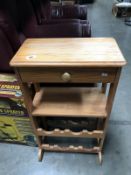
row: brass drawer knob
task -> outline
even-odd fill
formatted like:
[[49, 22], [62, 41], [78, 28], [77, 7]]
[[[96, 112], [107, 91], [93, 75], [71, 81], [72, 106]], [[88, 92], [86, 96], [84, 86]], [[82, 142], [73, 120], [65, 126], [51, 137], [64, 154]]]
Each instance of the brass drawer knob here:
[[71, 79], [71, 75], [67, 72], [65, 72], [62, 76], [62, 80], [65, 82], [69, 82]]

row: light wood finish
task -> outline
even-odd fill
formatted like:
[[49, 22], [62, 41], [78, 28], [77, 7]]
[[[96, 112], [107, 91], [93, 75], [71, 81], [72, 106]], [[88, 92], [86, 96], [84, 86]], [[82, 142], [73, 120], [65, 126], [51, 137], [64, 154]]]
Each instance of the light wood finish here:
[[98, 151], [98, 157], [100, 165], [102, 165], [102, 161], [103, 161], [101, 150], [99, 153]]
[[40, 148], [38, 150], [38, 160], [41, 161], [42, 161], [43, 155], [43, 150], [44, 149]]
[[[117, 68], [108, 68], [104, 69], [100, 68], [73, 68], [75, 67], [68, 68], [65, 67], [61, 68], [23, 68], [19, 68], [19, 73], [20, 71], [22, 81], [24, 82], [28, 82], [30, 81], [35, 83], [38, 82], [43, 82], [48, 83], [46, 82], [57, 83], [66, 83], [64, 82], [71, 83], [89, 83], [87, 82], [94, 83], [101, 82], [105, 83], [112, 82], [114, 81], [116, 72], [117, 72]], [[68, 81], [64, 81], [63, 77], [65, 74], [66, 72], [66, 77], [68, 73]], [[31, 75], [33, 76], [30, 76]]]
[[107, 109], [107, 115], [108, 113], [107, 118], [104, 125], [104, 131], [103, 138], [100, 143], [100, 150], [102, 150], [106, 134], [108, 125], [108, 123], [111, 111], [113, 105], [114, 99], [118, 84], [121, 72], [121, 68], [119, 68], [119, 69], [116, 76], [115, 82], [110, 84], [110, 87], [108, 97], [106, 109]]
[[48, 131], [41, 129], [43, 128], [38, 128], [37, 130], [37, 134], [40, 136], [49, 136], [53, 137], [51, 136], [60, 137], [81, 137], [86, 138], [84, 137], [89, 138], [102, 138], [103, 136], [103, 131], [99, 130], [90, 131], [86, 130], [83, 130], [79, 132], [74, 132], [69, 129], [62, 130], [58, 129], [54, 129], [53, 131]]
[[33, 103], [34, 109], [32, 113], [33, 116], [55, 116], [59, 117], [63, 116], [76, 117], [100, 117], [102, 118], [107, 116], [106, 107], [106, 97], [101, 91], [96, 89], [97, 88], [67, 88], [46, 88], [44, 89], [40, 89], [42, 90], [37, 93], [36, 94]]
[[[98, 153], [99, 162], [102, 163], [102, 150], [107, 130], [108, 123], [114, 99], [122, 67], [126, 64], [126, 62], [116, 42], [113, 38], [62, 38], [60, 39], [27, 39], [11, 61], [10, 65], [15, 67], [17, 76], [18, 76], [23, 93], [25, 102], [32, 124], [37, 140], [39, 148], [39, 152], [38, 156], [40, 161], [42, 158], [43, 150], [54, 151]], [[71, 117], [75, 118], [86, 117], [92, 117], [97, 118], [97, 126], [95, 130], [89, 131], [86, 129], [78, 132], [74, 132], [68, 129], [61, 130], [56, 128], [50, 132], [46, 124], [46, 117], [56, 117]], [[44, 143], [42, 136], [62, 137], [83, 137], [96, 138], [98, 141], [96, 147], [90, 148], [84, 148], [82, 145], [77, 147], [72, 145], [68, 147], [61, 147], [58, 145], [51, 145]], [[47, 83], [59, 83], [64, 85], [68, 85], [68, 88], [47, 88], [41, 89], [39, 85], [40, 82]], [[102, 88], [74, 88], [75, 83], [81, 86], [85, 83], [102, 83]], [[28, 83], [34, 83], [36, 93], [33, 100], [31, 97]], [[45, 128], [43, 130], [39, 124], [38, 120], [43, 118], [44, 116], [44, 124]], [[107, 83], [110, 83], [109, 93], [106, 92], [108, 88], [106, 88]]]
[[116, 42], [113, 38], [63, 38], [65, 39], [62, 38], [58, 39], [27, 39], [11, 61], [10, 65], [12, 66], [19, 67], [46, 67], [66, 66], [91, 67], [117, 67], [122, 66], [126, 64], [126, 62]]
[[87, 148], [82, 147], [84, 146], [75, 146], [71, 145], [68, 147], [63, 147], [56, 145], [43, 144], [42, 147], [44, 150], [51, 151], [66, 152], [72, 152], [87, 153], [98, 153], [99, 151], [99, 147]]
[[21, 89], [23, 94], [24, 100], [28, 113], [28, 114], [30, 118], [33, 130], [36, 137], [37, 145], [38, 143], [39, 148], [41, 148], [41, 136], [40, 138], [37, 134], [36, 128], [38, 128], [38, 126], [31, 114], [32, 110], [32, 106], [33, 108], [32, 104], [31, 91], [30, 93], [29, 87], [27, 83], [23, 83], [20, 76], [19, 71], [18, 72], [17, 68], [15, 68], [15, 72], [19, 81]]

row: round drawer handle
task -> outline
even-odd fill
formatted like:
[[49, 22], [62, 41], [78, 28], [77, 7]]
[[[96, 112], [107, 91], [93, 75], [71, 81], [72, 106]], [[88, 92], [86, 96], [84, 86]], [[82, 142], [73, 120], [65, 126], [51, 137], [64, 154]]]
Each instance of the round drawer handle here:
[[62, 76], [62, 80], [65, 82], [67, 82], [71, 80], [71, 75], [67, 72], [65, 72]]

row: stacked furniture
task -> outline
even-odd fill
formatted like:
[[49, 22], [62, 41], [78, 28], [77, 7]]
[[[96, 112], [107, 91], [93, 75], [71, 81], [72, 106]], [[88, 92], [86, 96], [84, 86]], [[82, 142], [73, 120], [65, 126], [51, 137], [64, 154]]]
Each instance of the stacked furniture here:
[[[50, 1], [40, 0], [12, 0], [10, 4], [10, 0], [0, 1], [0, 28], [1, 32], [0, 37], [4, 34], [4, 42], [6, 43], [1, 43], [0, 47], [3, 51], [1, 58], [1, 62], [0, 71], [3, 72], [8, 72], [12, 71], [8, 63], [11, 58], [16, 52], [25, 39], [31, 37], [31, 38], [60, 37], [91, 37], [91, 28], [89, 23], [87, 19], [87, 6], [82, 6], [78, 5], [72, 6], [64, 6], [60, 5], [56, 6], [51, 6]], [[6, 48], [2, 49], [6, 44], [8, 49], [10, 47], [8, 54], [4, 52]]]
[[76, 4], [74, 3], [79, 4], [83, 4], [92, 3], [95, 1], [93, 0], [52, 0], [53, 5], [54, 4], [56, 4], [60, 3], [66, 5], [64, 4], [69, 4], [67, 5], [72, 4]]

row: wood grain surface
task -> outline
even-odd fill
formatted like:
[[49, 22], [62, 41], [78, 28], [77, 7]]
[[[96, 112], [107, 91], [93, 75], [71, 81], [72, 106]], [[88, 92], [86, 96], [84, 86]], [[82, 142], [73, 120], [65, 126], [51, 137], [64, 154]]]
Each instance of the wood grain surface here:
[[36, 93], [33, 103], [34, 109], [32, 113], [33, 116], [48, 116], [52, 117], [52, 116], [56, 117], [56, 116], [60, 117], [63, 116], [72, 117], [70, 116], [79, 117], [98, 117], [102, 118], [107, 116], [106, 109], [106, 98], [105, 94], [101, 93], [101, 91], [97, 90], [97, 88], [48, 88], [44, 88], [46, 89], [41, 89], [41, 91]]
[[20, 67], [26, 67], [26, 66], [30, 67], [35, 66], [35, 67], [52, 66], [50, 67], [57, 66], [90, 66], [97, 66], [95, 67], [102, 66], [111, 66], [113, 67], [120, 66], [120, 67], [126, 64], [126, 62], [114, 38], [61, 38], [59, 39], [27, 39], [16, 54], [10, 64], [11, 66]]

